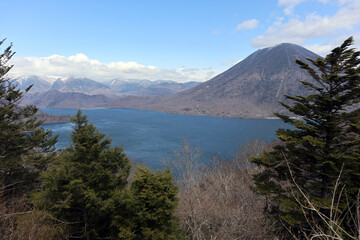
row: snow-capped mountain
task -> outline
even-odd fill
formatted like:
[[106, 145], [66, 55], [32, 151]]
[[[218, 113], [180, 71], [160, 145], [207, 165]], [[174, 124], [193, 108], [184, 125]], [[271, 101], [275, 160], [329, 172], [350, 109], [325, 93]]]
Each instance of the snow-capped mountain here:
[[51, 81], [46, 77], [33, 75], [31, 76], [24, 76], [15, 78], [13, 79], [17, 82], [19, 89], [23, 91], [24, 90], [30, 86], [33, 85], [30, 90], [32, 93], [39, 92], [43, 92], [48, 91], [51, 87], [52, 86]]
[[104, 82], [100, 82], [86, 78], [81, 78], [70, 76], [63, 77], [36, 75], [15, 77], [13, 79], [17, 82], [20, 89], [24, 90], [31, 85], [33, 85], [29, 92], [30, 93], [37, 93], [46, 92], [50, 90], [57, 90], [60, 92], [69, 92], [82, 93], [90, 95], [102, 94], [108, 96], [121, 96], [125, 95], [144, 96], [148, 96], [169, 95], [190, 88], [200, 83], [197, 82], [181, 83], [165, 80], [152, 81], [144, 79], [116, 79]]

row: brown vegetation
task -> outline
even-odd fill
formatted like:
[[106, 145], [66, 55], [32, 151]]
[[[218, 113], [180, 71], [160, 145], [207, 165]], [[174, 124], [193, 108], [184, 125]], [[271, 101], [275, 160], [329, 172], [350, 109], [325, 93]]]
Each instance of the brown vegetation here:
[[253, 185], [251, 174], [260, 170], [249, 164], [249, 156], [256, 155], [270, 147], [264, 143], [259, 141], [252, 142], [247, 146], [241, 146], [242, 152], [236, 155], [234, 160], [223, 160], [216, 156], [211, 159], [209, 164], [202, 164], [200, 160], [201, 153], [199, 149], [194, 149], [185, 140], [183, 145], [179, 150], [175, 151], [175, 158], [167, 160], [167, 164], [171, 167], [180, 186], [179, 199], [179, 205], [177, 211], [177, 215], [180, 219], [181, 228], [186, 234], [188, 238], [193, 240], [212, 239], [264, 239], [266, 229], [264, 220], [263, 211], [266, 202], [265, 198], [257, 195], [251, 189]]
[[27, 239], [30, 240], [46, 240], [50, 239], [55, 240], [66, 239], [64, 232], [66, 224], [52, 218], [50, 214], [45, 212], [36, 210], [29, 204], [25, 195], [22, 196], [8, 197], [1, 196], [0, 215], [0, 239], [17, 240]]

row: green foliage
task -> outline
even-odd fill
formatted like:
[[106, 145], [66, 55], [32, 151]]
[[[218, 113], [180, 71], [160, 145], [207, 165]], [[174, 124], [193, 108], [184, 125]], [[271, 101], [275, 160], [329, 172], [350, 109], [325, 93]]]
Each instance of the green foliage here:
[[[37, 111], [35, 106], [20, 107], [19, 104], [23, 96], [31, 87], [28, 88], [23, 92], [18, 89], [16, 84], [6, 76], [12, 67], [6, 65], [14, 54], [11, 49], [12, 43], [0, 55], [0, 164], [0, 174], [1, 196], [6, 197], [16, 194], [18, 195], [25, 193], [30, 189], [34, 187], [34, 181], [38, 175], [39, 171], [44, 170], [51, 158], [56, 138], [51, 136], [51, 131], [45, 131], [40, 127], [41, 123], [34, 116]], [[1, 47], [5, 39], [0, 42]]]
[[58, 219], [66, 224], [68, 238], [94, 239], [177, 239], [178, 230], [177, 221], [173, 216], [178, 201], [176, 197], [179, 188], [173, 183], [173, 178], [169, 170], [153, 173], [150, 169], [138, 168], [130, 188], [126, 188], [131, 165], [122, 148], [116, 147], [110, 148], [111, 141], [96, 129], [93, 125], [88, 123], [86, 116], [79, 111], [73, 121], [75, 125], [72, 135], [72, 145], [62, 154], [58, 156], [52, 166], [41, 175], [43, 182], [42, 190], [33, 195], [34, 203], [42, 209], [48, 210]]
[[[306, 206], [306, 202], [299, 189], [316, 205], [320, 212], [328, 216], [330, 215], [332, 196], [340, 200], [336, 210], [344, 220], [340, 223], [345, 229], [353, 227], [355, 223], [354, 219], [345, 218], [347, 207], [355, 204], [360, 185], [359, 136], [360, 109], [356, 106], [360, 101], [360, 78], [359, 57], [360, 53], [350, 47], [354, 40], [350, 37], [339, 47], [334, 49], [325, 59], [319, 58], [315, 60], [308, 59], [315, 68], [301, 61], [296, 62], [313, 77], [314, 82], [301, 82], [309, 91], [309, 96], [285, 96], [293, 101], [293, 105], [281, 104], [300, 119], [291, 118], [285, 115], [275, 114], [284, 121], [294, 126], [295, 130], [281, 129], [277, 130], [277, 136], [283, 143], [261, 157], [253, 158], [253, 162], [264, 167], [262, 172], [253, 176], [258, 193], [268, 196], [271, 201], [265, 210], [271, 221], [277, 223], [276, 232], [288, 232], [284, 228], [290, 229], [292, 233], [300, 238], [312, 231], [312, 226], [317, 224], [326, 229], [319, 216], [315, 216], [309, 211], [300, 207], [300, 203]], [[341, 186], [346, 186], [346, 199], [333, 191], [334, 187], [342, 169], [341, 180]]]
[[[79, 111], [73, 121], [75, 127], [72, 136], [72, 145], [55, 158], [53, 151], [57, 137], [51, 137], [51, 131], [44, 131], [40, 126], [42, 122], [33, 117], [37, 110], [35, 106], [20, 107], [19, 103], [22, 97], [31, 87], [21, 92], [13, 82], [5, 76], [12, 66], [5, 66], [13, 55], [10, 45], [0, 56], [0, 181], [1, 188], [0, 195], [1, 204], [0, 233], [2, 237], [10, 235], [15, 238], [54, 239], [176, 239], [178, 232], [177, 221], [173, 216], [177, 203], [176, 195], [178, 191], [169, 170], [154, 173], [147, 169], [139, 169], [130, 188], [126, 189], [131, 166], [129, 160], [121, 147], [110, 148], [111, 140], [97, 130], [93, 125], [88, 123], [87, 118]], [[32, 194], [33, 203], [41, 210], [25, 211], [26, 206], [24, 195], [34, 188], [39, 176], [43, 183], [40, 190]], [[24, 212], [18, 215], [18, 210]]]
[[116, 194], [124, 188], [127, 183], [127, 178], [129, 174], [131, 165], [122, 148], [118, 147], [110, 148], [111, 140], [107, 138], [92, 125], [88, 123], [86, 116], [82, 115], [80, 109], [73, 121], [75, 127], [72, 136], [73, 143], [63, 154], [59, 156], [51, 167], [41, 175], [43, 182], [43, 190], [34, 194], [34, 201], [39, 207], [49, 210], [55, 217], [68, 224], [68, 231], [71, 238], [90, 239], [95, 239], [109, 237], [111, 228], [111, 221], [115, 206], [114, 201]]
[[178, 192], [178, 186], [175, 185], [170, 170], [159, 171], [155, 173], [146, 168], [139, 167], [136, 171], [134, 179], [129, 190], [118, 199], [119, 205], [124, 206], [114, 220], [114, 225], [118, 227], [119, 231], [118, 235], [119, 239], [137, 239], [135, 240], [146, 239], [179, 239], [178, 221], [174, 216], [174, 212], [178, 204], [178, 200], [176, 196]]

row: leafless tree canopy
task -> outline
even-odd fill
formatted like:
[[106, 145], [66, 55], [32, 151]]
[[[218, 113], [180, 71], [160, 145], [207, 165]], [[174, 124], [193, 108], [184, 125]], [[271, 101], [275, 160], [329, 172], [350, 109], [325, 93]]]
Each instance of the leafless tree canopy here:
[[241, 152], [236, 154], [234, 160], [226, 160], [222, 159], [218, 156], [214, 156], [207, 165], [202, 164], [200, 159], [201, 151], [193, 147], [185, 140], [183, 144], [175, 153], [173, 159], [168, 159], [166, 162], [172, 169], [180, 186], [179, 200], [180, 199], [177, 215], [180, 219], [182, 228], [190, 240], [209, 240], [222, 239], [226, 240], [239, 239], [264, 239], [266, 229], [262, 212], [265, 205], [265, 199], [257, 195], [251, 190], [253, 183], [252, 184], [251, 174], [259, 170], [250, 164], [249, 160], [250, 156], [259, 155], [268, 147], [264, 142], [258, 141], [250, 142], [247, 146], [240, 145]]

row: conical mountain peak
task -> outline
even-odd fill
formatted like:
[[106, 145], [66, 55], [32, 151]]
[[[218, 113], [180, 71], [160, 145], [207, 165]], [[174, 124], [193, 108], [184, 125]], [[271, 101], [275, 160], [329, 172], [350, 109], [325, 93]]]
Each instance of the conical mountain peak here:
[[312, 81], [307, 72], [299, 67], [295, 61], [298, 59], [302, 61], [307, 61], [307, 58], [315, 59], [320, 56], [298, 45], [289, 43], [283, 43], [275, 46], [258, 50], [226, 71], [207, 81], [193, 88], [161, 100], [162, 102], [147, 106], [146, 109], [177, 113], [204, 115], [238, 117], [254, 118], [269, 117], [273, 116], [273, 112], [278, 112], [284, 110], [277, 101], [286, 101], [283, 94], [296, 95], [306, 93], [299, 81], [308, 80]]

